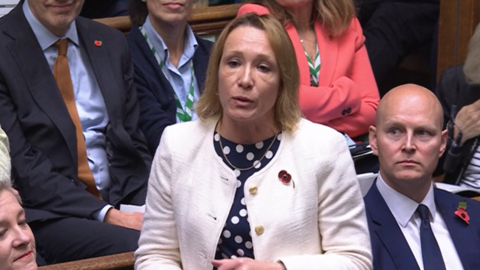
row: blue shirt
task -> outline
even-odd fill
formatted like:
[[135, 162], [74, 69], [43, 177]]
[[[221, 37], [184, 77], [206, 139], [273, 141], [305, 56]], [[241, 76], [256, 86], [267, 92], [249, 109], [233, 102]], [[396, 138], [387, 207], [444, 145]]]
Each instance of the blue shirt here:
[[[142, 26], [146, 32], [149, 40], [164, 63], [162, 72], [170, 83], [184, 109], [185, 105], [192, 81], [192, 74], [193, 56], [198, 45], [193, 32], [189, 26], [187, 25], [185, 32], [184, 45], [183, 53], [178, 64], [178, 68], [173, 65], [169, 60], [169, 52], [167, 47], [160, 35], [156, 32], [151, 23], [148, 15], [147, 18], [143, 26]], [[200, 94], [198, 84], [194, 75], [193, 77], [194, 95], [194, 104], [199, 98]], [[192, 112], [192, 120], [199, 119], [195, 111]], [[180, 121], [177, 115], [176, 119], [177, 123]]]
[[[110, 185], [110, 179], [108, 167], [108, 160], [105, 148], [105, 137], [104, 133], [109, 120], [104, 100], [87, 55], [80, 45], [75, 22], [71, 24], [69, 29], [64, 37], [59, 37], [52, 33], [39, 22], [30, 9], [28, 5], [28, 1], [25, 1], [22, 8], [27, 20], [31, 27], [43, 51], [50, 68], [53, 74], [53, 66], [58, 53], [54, 43], [60, 39], [68, 38], [69, 42], [67, 52], [69, 66], [74, 92], [76, 106], [81, 123], [85, 142], [89, 167], [93, 174], [95, 181], [98, 190], [108, 189]], [[97, 214], [97, 219], [103, 221], [104, 216], [111, 206], [107, 206]]]

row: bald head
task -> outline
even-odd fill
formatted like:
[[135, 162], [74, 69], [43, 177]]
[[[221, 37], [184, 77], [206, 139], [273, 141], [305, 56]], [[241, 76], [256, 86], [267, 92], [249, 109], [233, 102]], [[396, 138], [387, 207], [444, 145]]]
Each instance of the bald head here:
[[378, 126], [388, 113], [389, 112], [395, 109], [402, 111], [406, 114], [410, 113], [414, 114], [419, 113], [422, 111], [429, 111], [432, 117], [431, 122], [437, 124], [441, 129], [443, 126], [443, 109], [437, 97], [429, 90], [421, 86], [413, 84], [405, 84], [392, 89], [381, 99], [377, 108], [375, 125]]
[[398, 192], [419, 203], [423, 200], [431, 186], [431, 178], [440, 157], [445, 150], [447, 136], [446, 131], [442, 131], [443, 121], [443, 114], [441, 105], [436, 97], [431, 91], [417, 85], [410, 84], [400, 86], [389, 91], [381, 100], [377, 109], [376, 127], [370, 126], [369, 140], [374, 154], [378, 156], [380, 167], [380, 174], [385, 183]]

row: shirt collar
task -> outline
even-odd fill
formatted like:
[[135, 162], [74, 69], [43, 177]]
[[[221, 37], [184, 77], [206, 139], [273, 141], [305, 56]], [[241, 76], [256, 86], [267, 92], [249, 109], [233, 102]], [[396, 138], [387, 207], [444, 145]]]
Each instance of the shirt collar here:
[[[161, 37], [155, 30], [152, 24], [148, 15], [142, 27], [144, 28], [147, 34], [148, 38], [164, 63], [168, 60], [168, 49], [166, 45]], [[193, 56], [198, 45], [194, 34], [190, 26], [187, 24], [185, 31], [184, 50], [182, 56], [182, 60], [184, 57], [186, 61], [190, 60]], [[181, 62], [179, 66], [183, 64]]]
[[24, 14], [36, 37], [42, 49], [45, 50], [54, 44], [59, 39], [67, 38], [71, 41], [78, 46], [79, 42], [75, 21], [73, 21], [69, 28], [67, 32], [64, 37], [59, 37], [54, 34], [48, 30], [45, 26], [41, 24], [32, 12], [28, 4], [28, 1], [25, 1], [22, 6]]
[[[419, 204], [406, 196], [398, 192], [386, 184], [380, 173], [379, 173], [377, 178], [376, 185], [379, 191], [396, 220], [401, 226], [405, 228], [410, 220], [413, 216]], [[434, 199], [433, 184], [432, 183], [427, 194], [421, 203], [427, 206], [431, 214], [433, 223], [436, 215], [436, 208]]]

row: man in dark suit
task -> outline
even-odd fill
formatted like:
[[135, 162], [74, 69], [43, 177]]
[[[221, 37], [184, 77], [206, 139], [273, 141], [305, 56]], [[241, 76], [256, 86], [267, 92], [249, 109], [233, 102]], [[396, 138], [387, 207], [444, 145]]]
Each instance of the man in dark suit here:
[[376, 127], [370, 127], [370, 141], [373, 152], [379, 157], [380, 169], [379, 176], [365, 197], [366, 208], [371, 238], [375, 269], [419, 270], [466, 269], [480, 269], [480, 203], [435, 188], [432, 181], [432, 174], [440, 157], [445, 149], [447, 136], [446, 130], [442, 131], [443, 122], [442, 107], [433, 93], [429, 90], [416, 85], [404, 85], [391, 90], [383, 97], [377, 109]]
[[151, 159], [143, 136], [137, 127], [138, 115], [137, 97], [133, 84], [133, 71], [126, 41], [121, 33], [113, 29], [77, 16], [85, 0], [27, 0], [22, 2], [0, 21], [0, 123], [10, 139], [14, 183], [24, 202], [28, 220], [37, 240], [37, 249], [48, 263], [54, 263], [135, 250], [143, 218], [142, 213], [127, 213], [117, 210], [120, 204], [144, 205]]
[[[358, 10], [358, 17], [362, 27], [365, 38], [365, 44], [376, 81], [379, 86], [380, 95], [383, 96], [389, 88], [383, 90], [382, 86], [387, 83], [390, 74], [400, 63], [404, 58], [413, 52], [418, 51], [429, 51], [432, 46], [432, 42], [436, 42], [434, 35], [439, 16], [439, 0], [355, 0]], [[431, 69], [435, 70], [436, 66]]]

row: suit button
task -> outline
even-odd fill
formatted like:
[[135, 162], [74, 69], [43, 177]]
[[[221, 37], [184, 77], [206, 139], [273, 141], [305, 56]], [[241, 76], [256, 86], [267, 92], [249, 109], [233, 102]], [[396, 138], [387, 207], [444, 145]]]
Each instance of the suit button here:
[[264, 231], [264, 227], [262, 225], [258, 225], [255, 227], [255, 231], [257, 235], [262, 235]]
[[253, 195], [257, 194], [258, 190], [258, 187], [255, 185], [251, 186], [249, 189], [249, 193]]
[[347, 114], [349, 114], [351, 113], [351, 108], [350, 107], [346, 110]]
[[347, 111], [345, 110], [342, 111], [342, 116], [345, 116], [347, 113]]

